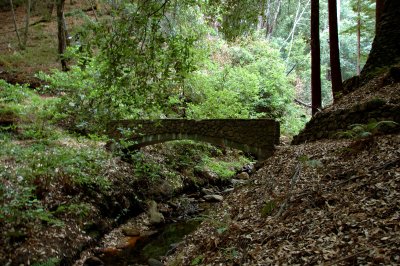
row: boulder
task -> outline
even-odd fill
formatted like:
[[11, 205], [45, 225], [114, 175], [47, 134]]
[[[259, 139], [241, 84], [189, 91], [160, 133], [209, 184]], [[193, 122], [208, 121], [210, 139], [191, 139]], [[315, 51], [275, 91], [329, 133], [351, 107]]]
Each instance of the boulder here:
[[104, 262], [98, 258], [94, 256], [92, 256], [85, 260], [84, 264], [82, 265], [87, 266], [103, 266], [104, 264]]
[[140, 236], [140, 230], [135, 227], [125, 227], [121, 229], [122, 233], [126, 236]]
[[202, 188], [201, 191], [204, 195], [211, 195], [215, 193], [216, 192], [211, 189], [207, 188]]
[[223, 196], [214, 194], [212, 195], [206, 195], [202, 197], [207, 201], [214, 202], [219, 202], [223, 201]]
[[236, 176], [237, 179], [244, 180], [248, 180], [250, 177], [248, 173], [246, 172], [242, 172]]

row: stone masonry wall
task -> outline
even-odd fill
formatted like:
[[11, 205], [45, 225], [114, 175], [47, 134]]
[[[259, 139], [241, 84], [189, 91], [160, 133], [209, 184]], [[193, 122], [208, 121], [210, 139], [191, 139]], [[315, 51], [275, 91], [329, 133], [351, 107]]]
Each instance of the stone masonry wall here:
[[259, 154], [274, 150], [274, 144], [279, 144], [279, 123], [273, 120], [267, 119], [220, 119], [198, 120], [174, 119], [163, 119], [161, 120], [128, 120], [112, 122], [109, 127], [109, 135], [117, 139], [123, 137], [122, 132], [127, 132], [125, 135], [127, 139], [137, 141], [137, 147], [165, 141], [179, 139], [190, 139], [210, 142], [213, 144], [219, 144], [229, 146], [233, 148], [242, 149], [246, 151], [258, 153]]

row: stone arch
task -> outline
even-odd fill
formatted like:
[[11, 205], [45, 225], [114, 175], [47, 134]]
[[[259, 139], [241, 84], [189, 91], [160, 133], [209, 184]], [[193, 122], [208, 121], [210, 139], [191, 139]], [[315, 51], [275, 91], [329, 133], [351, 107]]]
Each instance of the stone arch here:
[[179, 140], [189, 140], [205, 142], [218, 146], [228, 147], [246, 152], [256, 156], [259, 159], [268, 158], [272, 153], [272, 149], [264, 149], [247, 145], [226, 139], [200, 135], [198, 134], [174, 133], [166, 133], [164, 134], [148, 135], [135, 138], [129, 140], [137, 143], [130, 146], [130, 149], [138, 149], [146, 146], [170, 141]]
[[168, 141], [184, 139], [207, 142], [212, 144], [225, 146], [245, 151], [254, 154], [257, 158], [262, 159], [269, 157], [273, 153], [275, 144], [279, 143], [279, 123], [273, 120], [267, 119], [220, 119], [198, 120], [174, 119], [163, 119], [159, 120], [129, 120], [115, 121], [108, 125], [108, 135], [117, 140], [124, 138], [135, 143], [129, 149], [135, 149], [149, 145]]

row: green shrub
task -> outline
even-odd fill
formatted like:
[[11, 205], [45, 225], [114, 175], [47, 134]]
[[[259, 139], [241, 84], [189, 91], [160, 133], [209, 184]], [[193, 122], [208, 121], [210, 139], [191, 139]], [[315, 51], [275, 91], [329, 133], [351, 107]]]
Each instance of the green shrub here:
[[395, 127], [399, 124], [393, 121], [379, 121], [373, 120], [367, 124], [354, 124], [349, 126], [349, 130], [339, 132], [335, 135], [342, 138], [361, 139], [370, 137], [380, 132], [384, 128], [391, 127]]
[[0, 104], [5, 103], [21, 103], [34, 93], [29, 91], [27, 85], [12, 85], [1, 79], [0, 80]]
[[54, 215], [67, 215], [80, 218], [81, 219], [83, 219], [89, 215], [91, 210], [91, 206], [89, 204], [85, 203], [78, 203], [76, 204], [72, 203], [70, 204], [63, 204], [57, 207], [56, 212], [55, 210]]

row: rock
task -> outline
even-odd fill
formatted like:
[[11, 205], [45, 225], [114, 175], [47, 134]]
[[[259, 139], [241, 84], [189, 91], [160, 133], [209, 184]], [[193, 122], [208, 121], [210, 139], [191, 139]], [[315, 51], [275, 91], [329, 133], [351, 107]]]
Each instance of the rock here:
[[250, 177], [248, 173], [246, 172], [242, 172], [236, 176], [237, 179], [244, 180], [248, 180]]
[[232, 179], [231, 180], [232, 185], [237, 186], [242, 185], [247, 183], [247, 182], [246, 180]]
[[107, 247], [103, 248], [95, 249], [94, 252], [102, 257], [103, 256], [115, 256], [121, 252], [121, 249], [119, 249], [115, 247]]
[[218, 195], [214, 194], [212, 195], [206, 195], [202, 197], [207, 201], [214, 202], [219, 202], [223, 201], [223, 196]]
[[118, 249], [122, 249], [131, 248], [135, 247], [135, 246], [137, 242], [141, 237], [137, 236], [132, 236], [134, 237], [125, 237], [123, 240], [122, 238], [118, 244], [117, 242], [116, 248]]
[[82, 265], [85, 266], [103, 266], [104, 264], [104, 262], [98, 258], [94, 256], [92, 256], [85, 260], [84, 264]]
[[165, 265], [161, 262], [155, 259], [151, 258], [149, 259], [148, 260], [148, 265], [151, 266], [163, 266]]
[[211, 195], [215, 193], [212, 189], [204, 188], [202, 188], [201, 192], [205, 195]]
[[149, 231], [143, 232], [141, 233], [141, 237], [148, 237], [154, 235], [158, 233], [158, 231], [152, 230], [153, 231]]
[[253, 164], [250, 164], [243, 166], [241, 170], [241, 172], [245, 172], [249, 174], [252, 174], [253, 173], [255, 169], [254, 170], [254, 166]]
[[122, 233], [126, 236], [140, 236], [140, 230], [135, 227], [126, 227], [121, 229]]
[[157, 209], [157, 203], [154, 201], [150, 201], [149, 204], [149, 208], [148, 212], [149, 216], [149, 220], [151, 224], [157, 224], [161, 223], [165, 221], [165, 219], [162, 213], [160, 213]]
[[233, 189], [235, 188], [228, 188], [226, 189], [221, 193], [225, 194], [229, 193], [235, 190]]

